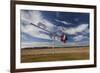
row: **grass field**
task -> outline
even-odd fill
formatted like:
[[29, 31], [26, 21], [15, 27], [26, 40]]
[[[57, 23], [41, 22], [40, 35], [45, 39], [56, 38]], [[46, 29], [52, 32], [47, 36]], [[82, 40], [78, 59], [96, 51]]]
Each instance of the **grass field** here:
[[71, 60], [84, 60], [89, 59], [89, 47], [77, 47], [75, 48], [58, 48], [52, 49], [54, 48], [40, 49], [29, 49], [31, 48], [25, 49], [21, 49], [21, 61], [22, 63], [33, 62], [39, 62], [52, 61], [56, 61]]

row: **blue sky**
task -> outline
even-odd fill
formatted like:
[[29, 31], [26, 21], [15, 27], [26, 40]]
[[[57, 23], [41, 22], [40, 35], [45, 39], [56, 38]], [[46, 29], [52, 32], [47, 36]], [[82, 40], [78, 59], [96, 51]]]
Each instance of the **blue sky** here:
[[[67, 43], [62, 43], [59, 39], [59, 37], [55, 37], [55, 46], [57, 47], [61, 47], [65, 46], [63, 47], [72, 46], [85, 46], [89, 45], [89, 24], [90, 26], [89, 21], [89, 13], [82, 13], [68, 12], [64, 12], [48, 11], [44, 11], [28, 10], [22, 10], [20, 11], [21, 17], [20, 15], [21, 29], [21, 47], [42, 47], [51, 46], [53, 45], [52, 40], [52, 36], [51, 33], [53, 34], [55, 34], [61, 36], [63, 33], [67, 35], [68, 37]], [[52, 32], [50, 33], [49, 33], [45, 31], [34, 26], [30, 25], [30, 23], [35, 23], [33, 24], [38, 25], [38, 23], [41, 23], [45, 25], [45, 29], [49, 31]]]

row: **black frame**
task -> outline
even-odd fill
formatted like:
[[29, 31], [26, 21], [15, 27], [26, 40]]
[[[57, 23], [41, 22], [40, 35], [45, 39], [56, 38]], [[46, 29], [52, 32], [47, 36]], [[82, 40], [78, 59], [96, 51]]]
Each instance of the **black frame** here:
[[[11, 62], [10, 60], [11, 67], [10, 65], [11, 70], [10, 68], [11, 73], [18, 72], [23, 72], [32, 71], [36, 71], [51, 70], [66, 69], [72, 69], [79, 68], [83, 68], [96, 67], [96, 6], [90, 5], [81, 5], [71, 4], [67, 4], [53, 3], [38, 2], [24, 1], [11, 1], [11, 31], [10, 29], [11, 33], [11, 38], [10, 36], [11, 42]], [[15, 34], [16, 30], [15, 21], [16, 23], [15, 19], [16, 20], [15, 18], [16, 4], [29, 5], [33, 5], [48, 6], [63, 7], [67, 7], [78, 8], [82, 8], [93, 9], [94, 11], [94, 35], [95, 33], [94, 38], [94, 64], [84, 65], [69, 66], [65, 66], [53, 67], [37, 68], [30, 68], [20, 69], [16, 69], [16, 57], [15, 53], [16, 55], [16, 50], [15, 49], [16, 43], [14, 42], [16, 42], [15, 38], [16, 36], [16, 32]]]

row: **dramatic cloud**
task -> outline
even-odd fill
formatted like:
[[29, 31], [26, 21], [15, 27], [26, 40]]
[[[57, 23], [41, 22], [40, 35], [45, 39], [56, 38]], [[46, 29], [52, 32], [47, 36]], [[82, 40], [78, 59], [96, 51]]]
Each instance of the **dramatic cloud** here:
[[38, 25], [39, 21], [40, 22], [44, 24], [48, 27], [49, 27], [48, 30], [52, 30], [52, 29], [54, 26], [54, 24], [53, 24], [49, 21], [43, 18], [43, 17], [40, 11], [27, 11], [29, 12], [22, 10], [21, 13], [21, 20], [24, 20], [30, 23], [35, 23], [33, 24]]
[[75, 37], [74, 38], [75, 41], [79, 41], [83, 39], [85, 37], [83, 35], [79, 35]]
[[73, 38], [75, 42], [76, 41], [80, 41], [84, 39], [89, 39], [89, 37], [82, 35], [78, 35]]
[[[39, 31], [41, 31], [41, 29], [38, 29], [38, 28], [31, 25], [26, 25], [24, 28], [22, 25], [21, 30], [22, 28], [22, 32], [26, 33], [34, 37], [42, 38], [46, 39], [50, 39], [50, 37], [49, 36], [44, 34], [40, 34]], [[42, 30], [42, 31], [43, 31], [44, 30]]]
[[34, 22], [34, 24], [36, 24], [40, 21], [42, 20], [42, 16], [40, 12], [38, 11], [33, 11], [29, 10], [31, 11], [25, 10], [21, 10], [21, 20], [24, 20], [30, 23]]
[[[21, 16], [20, 17], [22, 18], [20, 20], [21, 20], [21, 38], [23, 39], [21, 40], [21, 46], [22, 48], [25, 48], [25, 47], [44, 47], [45, 46], [45, 47], [48, 46], [48, 47], [51, 47], [53, 45], [52, 38], [51, 34], [46, 31], [44, 31], [47, 30], [53, 33], [52, 34], [56, 34], [58, 35], [61, 36], [64, 31], [64, 33], [65, 33], [71, 36], [70, 38], [68, 37], [68, 40], [67, 43], [63, 43], [60, 41], [61, 38], [55, 37], [55, 43], [56, 45], [55, 46], [57, 46], [57, 47], [66, 47], [66, 46], [77, 46], [77, 45], [83, 45], [83, 44], [86, 45], [89, 44], [89, 41], [88, 40], [84, 41], [84, 42], [82, 41], [83, 39], [89, 39], [88, 33], [89, 34], [89, 28], [88, 28], [89, 24], [78, 24], [73, 26], [72, 23], [68, 22], [65, 20], [62, 21], [62, 20], [59, 20], [50, 15], [51, 17], [50, 19], [54, 19], [54, 21], [50, 21], [45, 18], [44, 18], [45, 16], [42, 14], [42, 11], [33, 11], [33, 10], [21, 10]], [[40, 29], [38, 27], [33, 26], [33, 25], [29, 24], [32, 23], [38, 26], [38, 23], [41, 23], [44, 24], [46, 27], [45, 27], [45, 30]], [[55, 22], [58, 22], [64, 24], [65, 26], [62, 27], [62, 26], [59, 26], [57, 24], [54, 24]], [[72, 35], [76, 35], [73, 38]], [[67, 25], [71, 27], [67, 27]], [[74, 40], [70, 42], [70, 40]], [[80, 42], [76, 44], [76, 42]], [[22, 33], [25, 33], [25, 34], [22, 34]], [[78, 33], [81, 33], [81, 34], [78, 34]], [[48, 17], [48, 15], [46, 15]], [[26, 36], [25, 34], [27, 34]], [[86, 43], [83, 43], [86, 42]], [[24, 40], [26, 40], [24, 41]], [[32, 40], [30, 41], [30, 40]], [[48, 41], [48, 40], [50, 40]], [[45, 42], [45, 41], [47, 41]], [[42, 43], [42, 42], [44, 42]], [[77, 20], [78, 21], [78, 20]], [[63, 32], [62, 31], [63, 31]], [[38, 41], [37, 40], [38, 40]], [[59, 41], [58, 40], [59, 40]], [[51, 42], [50, 42], [51, 41]]]
[[[32, 36], [38, 37], [41, 38], [50, 39], [50, 37], [49, 36], [44, 34], [40, 34], [39, 31], [44, 31], [40, 29], [31, 25], [30, 24], [30, 23], [34, 23], [36, 25], [40, 22], [41, 22], [47, 26], [48, 28], [45, 29], [52, 31], [54, 30], [54, 25], [50, 22], [42, 17], [41, 12], [37, 11], [26, 11], [22, 10], [21, 13], [21, 24], [22, 22], [21, 27], [21, 32], [24, 32]], [[26, 24], [24, 27], [23, 24]]]
[[78, 32], [82, 32], [86, 30], [88, 28], [88, 24], [82, 24], [76, 27], [69, 28], [65, 28], [65, 32], [64, 30], [65, 33], [74, 35], [78, 33]]

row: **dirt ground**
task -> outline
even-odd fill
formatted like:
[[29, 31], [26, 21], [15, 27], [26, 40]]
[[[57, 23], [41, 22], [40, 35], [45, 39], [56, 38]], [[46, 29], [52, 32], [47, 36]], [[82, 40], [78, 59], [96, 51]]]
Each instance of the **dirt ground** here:
[[77, 47], [75, 48], [54, 48], [40, 49], [29, 49], [31, 48], [27, 49], [21, 49], [21, 61], [22, 63], [31, 62], [39, 62], [52, 61], [56, 61], [71, 60], [84, 60], [89, 59], [89, 47]]

